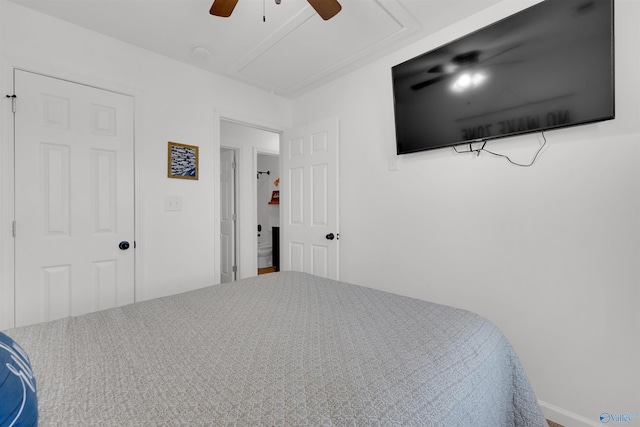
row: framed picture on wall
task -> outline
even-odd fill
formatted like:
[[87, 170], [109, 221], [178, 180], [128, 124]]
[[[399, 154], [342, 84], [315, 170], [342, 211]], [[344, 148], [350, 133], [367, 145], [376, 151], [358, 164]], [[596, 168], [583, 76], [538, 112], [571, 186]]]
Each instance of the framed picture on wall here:
[[269, 204], [273, 205], [274, 204], [279, 204], [279, 190], [273, 190], [272, 193], [271, 199], [269, 203]]
[[171, 178], [187, 179], [198, 180], [198, 147], [174, 142], [168, 142], [168, 177]]

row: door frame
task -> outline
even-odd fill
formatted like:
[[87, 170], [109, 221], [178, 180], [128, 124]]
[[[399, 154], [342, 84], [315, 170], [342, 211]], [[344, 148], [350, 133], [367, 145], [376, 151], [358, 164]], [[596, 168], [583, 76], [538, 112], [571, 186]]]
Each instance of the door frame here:
[[[1, 108], [2, 116], [0, 120], [2, 131], [0, 135], [0, 278], [0, 330], [8, 329], [15, 326], [15, 250], [12, 225], [15, 220], [15, 125], [11, 102], [6, 99]], [[27, 64], [14, 61], [3, 66], [0, 72], [0, 84], [7, 96], [15, 93], [15, 71], [22, 71], [128, 96], [133, 99], [134, 123], [133, 147], [134, 223], [134, 242], [142, 240], [140, 220], [143, 194], [141, 188], [140, 161], [143, 157], [140, 144], [135, 143], [139, 140], [139, 127], [135, 127], [135, 117], [141, 117], [140, 102], [142, 93], [125, 86], [119, 86], [113, 83], [96, 79], [88, 79], [86, 75], [76, 74], [67, 70], [62, 72], [44, 64]], [[143, 269], [141, 268], [144, 250], [138, 247], [135, 251], [134, 262], [134, 302], [143, 299], [138, 284], [143, 282]], [[19, 108], [19, 93], [15, 107]]]

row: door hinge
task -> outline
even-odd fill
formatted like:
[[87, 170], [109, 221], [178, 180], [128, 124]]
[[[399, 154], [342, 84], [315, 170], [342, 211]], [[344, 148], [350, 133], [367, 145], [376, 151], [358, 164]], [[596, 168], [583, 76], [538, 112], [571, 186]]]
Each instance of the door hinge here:
[[12, 112], [15, 113], [16, 113], [16, 98], [17, 98], [15, 94], [11, 95], [6, 95], [6, 98], [10, 98], [12, 103]]
[[231, 164], [231, 169], [234, 170], [236, 169], [236, 163], [234, 160]]
[[237, 273], [237, 265], [234, 265], [232, 268], [232, 272], [235, 273]]
[[16, 220], [12, 221], [12, 237], [16, 238], [16, 221], [14, 221]]
[[232, 221], [237, 221], [237, 215], [238, 214], [234, 213], [232, 215]]

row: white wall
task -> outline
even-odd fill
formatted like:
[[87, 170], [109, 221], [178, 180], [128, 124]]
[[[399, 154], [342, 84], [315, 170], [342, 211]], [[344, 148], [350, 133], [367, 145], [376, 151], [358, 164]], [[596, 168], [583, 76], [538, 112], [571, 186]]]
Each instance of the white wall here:
[[[279, 129], [290, 125], [291, 101], [197, 69], [2, 0], [0, 4], [0, 52], [2, 75], [2, 94], [12, 93], [11, 68], [15, 66], [134, 95], [136, 106], [136, 145], [138, 189], [137, 270], [136, 293], [138, 300], [170, 294], [211, 284], [219, 280], [219, 272], [215, 268], [219, 213], [215, 202], [219, 187], [219, 133], [217, 119], [222, 116]], [[2, 119], [0, 173], [1, 226], [0, 277], [0, 330], [12, 326], [13, 283], [11, 270], [13, 253], [10, 233], [12, 177], [11, 160], [11, 115], [4, 101]], [[200, 181], [167, 179], [167, 141], [171, 141], [200, 146]], [[183, 199], [183, 212], [164, 212], [165, 195], [180, 195]]]
[[[640, 2], [620, 0], [616, 2], [616, 120], [545, 133], [549, 142], [532, 168], [517, 168], [505, 160], [487, 155], [456, 155], [448, 148], [400, 157], [400, 171], [389, 172], [389, 160], [396, 158], [390, 67], [500, 19], [536, 1], [507, 1], [407, 47], [369, 66], [294, 100], [294, 126], [335, 114], [340, 117], [340, 172], [341, 276], [343, 280], [476, 311], [490, 319], [504, 331], [518, 352], [548, 416], [566, 425], [598, 425], [599, 413], [640, 412], [640, 135], [639, 34]], [[491, 149], [511, 155], [517, 161], [528, 162], [541, 144], [539, 134], [491, 142]]]

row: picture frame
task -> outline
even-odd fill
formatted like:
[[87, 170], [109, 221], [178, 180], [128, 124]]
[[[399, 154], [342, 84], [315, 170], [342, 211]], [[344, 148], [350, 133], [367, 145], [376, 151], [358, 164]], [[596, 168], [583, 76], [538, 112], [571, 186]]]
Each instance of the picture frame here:
[[276, 190], [272, 191], [272, 194], [270, 202], [267, 203], [271, 205], [278, 204], [279, 204], [279, 190]]
[[175, 142], [168, 142], [168, 177], [171, 178], [183, 179], [198, 180], [199, 170], [199, 162], [198, 153], [199, 147]]

